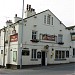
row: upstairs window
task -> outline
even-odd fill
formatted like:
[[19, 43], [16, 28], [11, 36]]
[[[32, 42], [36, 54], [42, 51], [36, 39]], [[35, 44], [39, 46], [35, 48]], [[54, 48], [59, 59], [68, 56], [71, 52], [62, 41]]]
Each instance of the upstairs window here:
[[48, 14], [47, 17], [47, 24], [50, 24], [50, 16], [52, 16]]
[[52, 18], [52, 26], [53, 24], [53, 16]]
[[37, 31], [32, 31], [32, 39], [37, 39]]
[[44, 15], [44, 24], [46, 24], [46, 15]]
[[63, 42], [63, 35], [62, 34], [58, 34], [58, 42]]

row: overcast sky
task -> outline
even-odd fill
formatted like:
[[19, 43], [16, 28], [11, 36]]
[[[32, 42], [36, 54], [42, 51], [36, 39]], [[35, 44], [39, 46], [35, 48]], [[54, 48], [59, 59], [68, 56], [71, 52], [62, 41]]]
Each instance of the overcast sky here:
[[[75, 12], [74, 7], [75, 7], [74, 4], [75, 1], [73, 0], [24, 0], [25, 1], [24, 5], [25, 3], [24, 8], [25, 9], [26, 9], [26, 5], [28, 4], [32, 5], [32, 8], [34, 8], [36, 12], [37, 13], [45, 10], [48, 9], [53, 12], [56, 16], [58, 19], [59, 17], [59, 21], [60, 19], [66, 26], [70, 26], [75, 25], [74, 20], [75, 16], [74, 18], [75, 14], [74, 16], [74, 10]], [[11, 19], [13, 20], [15, 14], [18, 14], [18, 17], [22, 17], [22, 2], [23, 0], [0, 0], [0, 30], [3, 26], [7, 26], [5, 24], [6, 20]]]

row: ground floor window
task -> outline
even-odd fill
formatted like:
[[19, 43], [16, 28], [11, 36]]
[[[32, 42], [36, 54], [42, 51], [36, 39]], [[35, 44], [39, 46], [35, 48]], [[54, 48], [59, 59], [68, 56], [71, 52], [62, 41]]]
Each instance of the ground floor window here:
[[66, 51], [66, 58], [69, 58], [69, 51]]
[[16, 62], [17, 60], [17, 51], [13, 51], [13, 61]]
[[25, 56], [29, 56], [29, 50], [22, 50], [22, 55]]
[[3, 50], [1, 50], [1, 54], [3, 54]]
[[55, 51], [55, 57], [57, 60], [58, 56], [58, 51]]
[[55, 59], [64, 59], [65, 57], [65, 51], [56, 50], [55, 53]]
[[62, 51], [62, 58], [65, 58], [65, 51]]
[[73, 56], [75, 56], [75, 48], [73, 48]]
[[32, 59], [37, 59], [37, 49], [32, 49], [31, 56]]

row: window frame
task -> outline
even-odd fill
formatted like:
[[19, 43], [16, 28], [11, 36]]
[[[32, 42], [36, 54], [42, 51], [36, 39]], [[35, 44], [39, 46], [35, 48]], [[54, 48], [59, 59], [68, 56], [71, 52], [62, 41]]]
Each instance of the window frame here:
[[32, 37], [33, 41], [35, 39], [37, 39], [37, 31], [32, 30]]
[[[31, 54], [31, 59], [37, 59], [37, 49], [32, 49]], [[35, 53], [36, 51], [36, 55]]]
[[44, 15], [44, 24], [46, 24], [46, 15]]
[[53, 24], [53, 16], [52, 18], [52, 26]]
[[1, 50], [1, 54], [3, 54], [3, 50]]
[[73, 56], [75, 56], [75, 48], [73, 48]]
[[48, 14], [47, 17], [47, 24], [51, 25], [50, 24], [50, 21], [51, 15]]
[[62, 34], [58, 34], [58, 42], [62, 43], [63, 41], [63, 35]]
[[[55, 59], [59, 59], [60, 60], [61, 59], [62, 60], [66, 58], [65, 55], [65, 51], [61, 50], [55, 50]], [[62, 56], [62, 52], [64, 52], [64, 57]], [[57, 51], [57, 55], [56, 53]], [[57, 57], [56, 58], [56, 56], [57, 56]]]
[[[22, 50], [22, 56], [29, 56], [30, 55], [30, 51], [28, 50]], [[23, 51], [25, 51], [24, 55], [23, 52]], [[26, 53], [27, 52], [29, 53]]]
[[69, 51], [66, 51], [66, 58], [69, 58]]
[[13, 51], [13, 62], [17, 62], [17, 51]]

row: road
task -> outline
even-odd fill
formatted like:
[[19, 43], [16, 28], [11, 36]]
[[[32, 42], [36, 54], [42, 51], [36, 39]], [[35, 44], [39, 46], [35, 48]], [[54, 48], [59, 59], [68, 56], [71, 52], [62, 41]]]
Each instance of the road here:
[[46, 66], [38, 67], [25, 69], [0, 69], [0, 75], [75, 75], [75, 63], [71, 63], [69, 64], [56, 65]]

